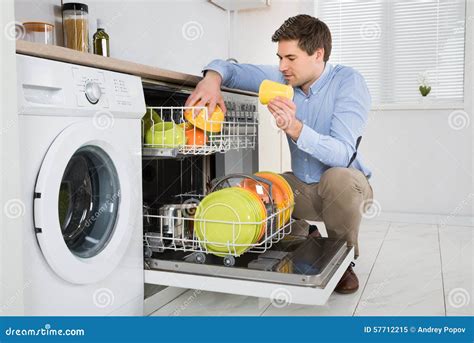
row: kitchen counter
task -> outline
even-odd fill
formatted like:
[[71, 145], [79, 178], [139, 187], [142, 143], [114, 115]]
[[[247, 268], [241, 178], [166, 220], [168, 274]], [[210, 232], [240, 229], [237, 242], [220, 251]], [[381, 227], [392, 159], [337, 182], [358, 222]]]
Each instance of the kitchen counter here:
[[108, 70], [135, 75], [147, 79], [165, 82], [182, 85], [193, 86], [197, 84], [201, 79], [201, 77], [145, 65], [109, 57], [105, 57], [89, 53], [85, 53], [63, 47], [30, 42], [19, 40], [16, 43], [16, 53], [22, 54], [81, 65]]
[[[75, 50], [53, 45], [48, 45], [20, 40], [16, 41], [16, 52], [20, 54], [32, 56], [96, 68], [124, 73], [138, 76], [145, 80], [151, 80], [175, 84], [181, 86], [195, 86], [203, 77], [178, 72], [132, 62], [93, 54], [80, 52]], [[236, 93], [258, 96], [257, 93], [223, 87], [222, 89]]]

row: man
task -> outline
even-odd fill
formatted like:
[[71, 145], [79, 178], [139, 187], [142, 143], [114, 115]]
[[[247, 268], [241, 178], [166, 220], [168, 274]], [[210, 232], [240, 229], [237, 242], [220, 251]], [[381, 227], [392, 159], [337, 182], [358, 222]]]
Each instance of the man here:
[[[272, 42], [278, 42], [279, 67], [262, 65], [235, 64], [216, 59], [204, 68], [205, 76], [188, 99], [186, 105], [208, 106], [211, 114], [217, 104], [225, 110], [225, 106], [220, 90], [221, 86], [257, 92], [260, 84], [265, 78], [293, 86], [295, 92], [294, 99], [277, 98], [269, 102], [268, 108], [275, 119], [277, 126], [286, 133], [292, 160], [292, 171], [283, 174], [295, 193], [294, 217], [301, 220], [324, 221], [329, 236], [345, 240], [349, 246], [354, 246], [356, 259], [359, 254], [357, 238], [362, 215], [373, 198], [373, 192], [368, 180], [371, 174], [356, 154], [358, 141], [366, 124], [371, 100], [364, 78], [352, 68], [328, 63], [332, 44], [330, 31], [325, 23], [306, 14], [288, 18], [272, 37]], [[358, 281], [351, 264], [336, 287], [336, 292], [351, 293], [358, 289]], [[310, 236], [318, 236], [319, 232], [310, 226]]]

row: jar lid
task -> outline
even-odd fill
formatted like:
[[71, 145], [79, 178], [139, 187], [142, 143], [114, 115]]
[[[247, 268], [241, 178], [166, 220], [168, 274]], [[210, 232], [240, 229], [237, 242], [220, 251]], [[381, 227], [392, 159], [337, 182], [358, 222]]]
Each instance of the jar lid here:
[[24, 26], [26, 30], [37, 32], [51, 31], [54, 29], [54, 25], [44, 22], [24, 22], [22, 25]]
[[62, 7], [62, 9], [63, 11], [68, 10], [77, 10], [82, 11], [88, 13], [88, 5], [81, 3], [71, 2], [69, 3], [64, 3]]

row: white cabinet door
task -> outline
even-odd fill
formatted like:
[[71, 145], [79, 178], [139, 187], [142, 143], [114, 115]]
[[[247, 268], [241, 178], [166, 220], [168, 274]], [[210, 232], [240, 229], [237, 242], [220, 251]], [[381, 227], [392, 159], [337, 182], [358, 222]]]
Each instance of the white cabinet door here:
[[281, 172], [291, 171], [292, 170], [291, 165], [291, 159], [288, 141], [287, 142], [287, 137], [283, 134], [281, 138], [282, 139], [281, 160]]
[[259, 143], [259, 170], [264, 171], [272, 171], [280, 173], [281, 171], [281, 158], [282, 132], [277, 128], [273, 117], [266, 106], [259, 104], [259, 137], [258, 135]]
[[259, 104], [259, 170], [268, 170], [280, 173], [291, 171], [291, 158], [287, 138], [283, 131], [277, 128], [274, 118], [268, 110], [266, 106]]

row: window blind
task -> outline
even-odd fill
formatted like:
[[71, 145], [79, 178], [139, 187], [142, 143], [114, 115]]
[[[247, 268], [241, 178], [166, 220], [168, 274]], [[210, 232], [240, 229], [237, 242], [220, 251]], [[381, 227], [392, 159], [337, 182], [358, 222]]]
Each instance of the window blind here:
[[465, 0], [425, 0], [421, 1], [405, 0], [390, 1], [386, 0], [360, 1], [338, 0], [321, 0], [316, 4], [318, 17], [329, 26], [333, 40], [333, 47], [329, 62], [335, 64], [343, 64], [357, 69], [366, 79], [374, 104], [402, 104], [418, 102], [421, 97], [419, 90], [420, 83], [419, 74], [426, 74], [432, 89], [428, 97], [437, 102], [463, 102], [464, 73]]

